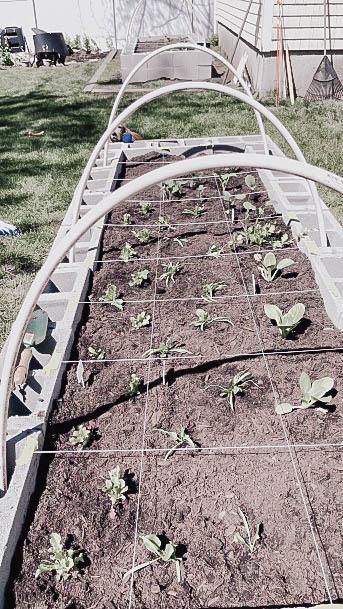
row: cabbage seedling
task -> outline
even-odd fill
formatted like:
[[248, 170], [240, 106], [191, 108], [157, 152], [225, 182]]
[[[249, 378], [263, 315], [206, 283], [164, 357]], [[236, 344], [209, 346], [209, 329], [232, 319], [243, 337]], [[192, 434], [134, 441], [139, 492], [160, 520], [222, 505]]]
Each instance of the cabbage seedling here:
[[182, 186], [186, 185], [188, 181], [186, 181], [169, 180], [163, 183], [162, 184], [162, 192], [167, 199], [170, 200], [175, 196], [180, 197], [182, 194]]
[[264, 280], [268, 282], [272, 282], [276, 276], [280, 271], [293, 265], [294, 261], [289, 258], [285, 258], [277, 262], [276, 258], [274, 253], [269, 252], [263, 258], [261, 254], [255, 254], [254, 257], [255, 261], [261, 263], [261, 266], [258, 267], [262, 276]]
[[118, 309], [118, 310], [123, 311], [124, 302], [123, 299], [119, 298], [119, 295], [118, 290], [115, 284], [110, 284], [107, 288], [105, 292], [99, 299], [101, 301], [111, 305]]
[[252, 380], [250, 371], [244, 371], [238, 373], [231, 378], [226, 385], [208, 385], [208, 387], [217, 387], [221, 390], [220, 397], [224, 397], [226, 398], [232, 412], [234, 412], [235, 400], [237, 395], [242, 395], [247, 387], [251, 384], [258, 385]]
[[90, 440], [91, 436], [91, 431], [84, 425], [79, 425], [72, 433], [69, 438], [69, 443], [79, 451], [83, 450], [88, 444]]
[[133, 248], [130, 243], [126, 242], [122, 249], [121, 250], [120, 255], [120, 259], [126, 262], [138, 255], [137, 254], [136, 252]]
[[255, 533], [252, 537], [248, 521], [243, 511], [238, 507], [238, 513], [243, 523], [247, 536], [245, 539], [239, 532], [234, 533], [233, 541], [242, 545], [245, 545], [249, 550], [250, 554], [254, 553], [256, 548], [256, 544], [261, 538], [260, 534], [261, 530], [262, 523], [257, 524]]
[[134, 235], [139, 241], [141, 243], [147, 243], [152, 236], [153, 235], [152, 231], [146, 228], [144, 228], [138, 231], [132, 231]]
[[179, 262], [175, 263], [169, 262], [167, 264], [163, 264], [162, 266], [165, 270], [165, 271], [159, 278], [159, 280], [165, 280], [166, 284], [167, 288], [170, 282], [175, 283], [175, 275], [181, 272], [182, 268], [181, 264]]
[[245, 183], [248, 188], [253, 191], [256, 189], [256, 180], [254, 176], [249, 174], [250, 175], [247, 175], [245, 179]]
[[159, 216], [159, 226], [160, 230], [174, 230], [174, 229], [171, 224], [170, 219], [169, 217]]
[[94, 360], [103, 360], [105, 357], [105, 351], [100, 348], [94, 348], [91, 346], [89, 347], [88, 348], [88, 353], [90, 358]]
[[207, 302], [212, 302], [214, 298], [217, 291], [225, 289], [228, 285], [222, 282], [218, 282], [216, 283], [208, 283], [204, 284], [202, 288], [203, 294], [202, 298]]
[[145, 269], [142, 271], [137, 271], [132, 273], [131, 275], [131, 279], [129, 282], [129, 286], [134, 287], [141, 287], [148, 279], [149, 270]]
[[145, 313], [147, 312], [143, 311], [134, 316], [131, 316], [130, 319], [132, 327], [136, 329], [139, 329], [146, 326], [150, 325], [151, 316]]
[[304, 316], [305, 310], [305, 305], [302, 303], [296, 303], [287, 313], [283, 313], [281, 309], [275, 305], [269, 304], [264, 305], [264, 311], [268, 318], [276, 322], [277, 327], [278, 327], [283, 338], [288, 338], [289, 336], [299, 324]]
[[[277, 405], [275, 410], [277, 414], [284, 414], [289, 413], [293, 410], [298, 409], [306, 409], [310, 408], [318, 403], [322, 403], [326, 404], [332, 401], [332, 395], [328, 395], [332, 390], [334, 386], [334, 380], [330, 377], [323, 377], [312, 382], [308, 374], [303, 371], [300, 376], [299, 383], [302, 394], [300, 405], [293, 405], [289, 403], [282, 403]], [[324, 408], [317, 408], [325, 413], [328, 411]]]
[[160, 343], [159, 347], [150, 349], [143, 354], [143, 358], [149, 358], [155, 356], [165, 360], [170, 354], [178, 353], [176, 354], [193, 354], [185, 349], [181, 347], [178, 343], [174, 342], [170, 342], [169, 337], [164, 343]]
[[175, 564], [177, 580], [180, 584], [181, 580], [181, 571], [182, 557], [177, 556], [178, 548], [179, 546], [174, 544], [170, 541], [163, 546], [161, 540], [158, 536], [152, 534], [150, 535], [142, 536], [142, 540], [144, 545], [147, 550], [156, 556], [154, 559], [137, 565], [125, 573], [123, 580], [125, 581], [129, 576], [138, 571], [160, 561], [166, 562], [166, 563], [170, 562]]
[[134, 397], [140, 394], [140, 390], [142, 383], [143, 380], [134, 373], [132, 373], [130, 377], [130, 379], [127, 390], [127, 393], [130, 397]]
[[186, 446], [190, 446], [191, 448], [195, 448], [195, 444], [190, 435], [186, 431], [182, 426], [179, 433], [171, 431], [167, 431], [163, 429], [159, 428], [155, 428], [155, 431], [159, 431], [166, 435], [174, 442], [174, 446], [167, 452], [164, 458], [165, 461], [174, 454], [177, 449]]
[[108, 476], [102, 488], [102, 491], [107, 494], [110, 499], [111, 503], [111, 510], [113, 513], [113, 508], [116, 502], [125, 500], [126, 498], [125, 494], [128, 490], [124, 479], [120, 477], [120, 467], [119, 465], [109, 471]]
[[148, 202], [141, 202], [139, 203], [140, 207], [140, 210], [143, 215], [148, 215], [149, 213], [153, 211], [153, 209], [150, 203]]
[[224, 250], [223, 248], [216, 245], [211, 245], [206, 253], [207, 256], [215, 258], [218, 258], [224, 254]]
[[262, 223], [258, 218], [255, 223], [249, 226], [242, 224], [243, 229], [235, 234], [233, 239], [229, 243], [230, 246], [235, 245], [241, 246], [246, 244], [252, 246], [256, 245], [260, 247], [264, 245], [272, 244], [273, 249], [280, 248], [290, 243], [287, 233], [286, 233], [280, 237], [280, 233], [277, 229], [275, 223], [267, 222]]
[[207, 213], [207, 210], [206, 210], [204, 205], [199, 205], [201, 204], [196, 203], [193, 209], [185, 209], [181, 212], [186, 215], [190, 215], [194, 217], [195, 218], [197, 218]]
[[123, 224], [126, 225], [130, 225], [131, 223], [131, 215], [129, 213], [125, 213], [124, 215], [123, 213]]
[[49, 559], [42, 562], [38, 567], [35, 574], [35, 579], [45, 573], [52, 572], [56, 577], [56, 581], [66, 580], [71, 576], [75, 576], [80, 564], [84, 562], [84, 555], [80, 550], [64, 549], [61, 540], [61, 535], [55, 532], [50, 535]]
[[212, 317], [208, 312], [203, 309], [196, 309], [196, 315], [197, 319], [189, 324], [199, 328], [202, 331], [207, 328], [214, 323], [220, 323], [218, 322], [229, 323], [232, 327], [234, 324], [230, 319], [222, 317]]

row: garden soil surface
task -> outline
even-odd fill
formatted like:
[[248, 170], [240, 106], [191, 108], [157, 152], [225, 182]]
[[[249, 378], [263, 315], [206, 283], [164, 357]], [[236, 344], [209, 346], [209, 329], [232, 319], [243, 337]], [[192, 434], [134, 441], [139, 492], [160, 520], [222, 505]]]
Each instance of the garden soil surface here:
[[[329, 590], [333, 600], [342, 598], [342, 512], [339, 500], [339, 482], [343, 471], [342, 454], [335, 445], [341, 441], [343, 393], [342, 366], [342, 335], [329, 321], [310, 265], [275, 210], [256, 171], [254, 191], [245, 184], [246, 170], [227, 169], [237, 174], [230, 178], [227, 189], [232, 195], [244, 195], [257, 209], [246, 216], [241, 196], [223, 202], [220, 180], [210, 171], [194, 178], [205, 190], [182, 184], [182, 195], [167, 200], [159, 185], [141, 193], [139, 199], [126, 202], [108, 216], [101, 253], [75, 342], [60, 398], [56, 403], [47, 431], [45, 449], [58, 452], [41, 456], [37, 487], [13, 565], [13, 576], [8, 588], [6, 609], [227, 609], [235, 607], [284, 607], [327, 602]], [[276, 234], [289, 234], [289, 246], [274, 250], [278, 260], [287, 256], [295, 262], [270, 284], [261, 279], [254, 254], [272, 250], [272, 244], [232, 246], [230, 242], [246, 226], [255, 224], [259, 208], [264, 208], [263, 222], [274, 222]], [[37, 567], [48, 555], [50, 533], [59, 532], [66, 547], [83, 550], [86, 559], [78, 575], [58, 583], [52, 573], [35, 578]], [[313, 380], [328, 375], [335, 379], [335, 390], [327, 413], [315, 407], [281, 416], [275, 413], [276, 402], [300, 403], [299, 375], [304, 369]], [[154, 533], [177, 544], [182, 561], [182, 581], [178, 584], [174, 564], [156, 563], [123, 582], [123, 574], [133, 566], [154, 558], [144, 547], [140, 536]], [[289, 339], [284, 339], [265, 315], [263, 305], [270, 302], [287, 311], [296, 302], [305, 303], [305, 318]], [[119, 464], [128, 487], [126, 500], [117, 504], [111, 517], [109, 499], [101, 489], [109, 471]], [[153, 153], [124, 164], [120, 180], [132, 179], [172, 159]], [[220, 392], [234, 374], [250, 370], [252, 382], [236, 397], [234, 412]], [[80, 423], [93, 429], [89, 452], [73, 452], [68, 437]], [[173, 443], [160, 429], [178, 431], [185, 426], [195, 444], [163, 459]], [[254, 552], [232, 540], [236, 532], [247, 537], [237, 508], [246, 514], [253, 535], [258, 527], [261, 535]], [[146, 352], [168, 339], [189, 352], [171, 355], [166, 362], [146, 356]], [[100, 300], [108, 286], [115, 283], [124, 302], [123, 312]], [[191, 324], [200, 308], [219, 319], [203, 331]], [[202, 285], [209, 282], [226, 284], [209, 304], [203, 298]], [[168, 286], [161, 277], [168, 262], [179, 263], [180, 269]], [[132, 272], [147, 269], [148, 278], [141, 287], [129, 287]], [[134, 399], [128, 395], [128, 382], [133, 372], [141, 379], [140, 392]], [[151, 323], [138, 331], [132, 327], [131, 318], [144, 310]], [[134, 257], [128, 263], [121, 260], [121, 250], [127, 241], [134, 247]], [[207, 212], [197, 218], [183, 212], [197, 203]], [[136, 233], [149, 224], [150, 234], [147, 243], [141, 243]], [[88, 347], [104, 351], [104, 360], [90, 360]], [[83, 386], [77, 381], [77, 360], [84, 361]], [[145, 215], [138, 202], [150, 202], [152, 209]], [[130, 213], [132, 225], [123, 225], [123, 213]], [[171, 228], [162, 228], [159, 216], [170, 222]], [[232, 223], [232, 202], [236, 210]]]

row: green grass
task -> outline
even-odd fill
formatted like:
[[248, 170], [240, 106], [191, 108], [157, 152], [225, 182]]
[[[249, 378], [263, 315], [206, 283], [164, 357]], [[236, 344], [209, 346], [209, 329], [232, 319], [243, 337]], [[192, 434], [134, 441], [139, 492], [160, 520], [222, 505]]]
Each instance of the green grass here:
[[[92, 149], [106, 126], [112, 99], [82, 95], [82, 90], [98, 64], [76, 64], [64, 68], [14, 69], [0, 71], [0, 149], [1, 161], [0, 184], [0, 217], [20, 227], [20, 235], [15, 238], [0, 238], [0, 346], [3, 341], [34, 275], [41, 266], [49, 250], [60, 223], [69, 204], [76, 184]], [[251, 110], [230, 98], [211, 93], [191, 94], [184, 93], [160, 99], [141, 109], [126, 123], [145, 138], [249, 134], [257, 132], [256, 120]], [[343, 131], [343, 105], [332, 101], [310, 104], [298, 100], [294, 107], [286, 104], [274, 111], [294, 136], [309, 161], [343, 175], [342, 143]], [[322, 194], [325, 201], [330, 204], [337, 217], [343, 219], [343, 205], [341, 197], [324, 190]], [[45, 130], [44, 137], [33, 139], [24, 135], [27, 130]], [[272, 127], [266, 130], [281, 145], [282, 140]], [[126, 95], [122, 107], [127, 106], [135, 97]]]

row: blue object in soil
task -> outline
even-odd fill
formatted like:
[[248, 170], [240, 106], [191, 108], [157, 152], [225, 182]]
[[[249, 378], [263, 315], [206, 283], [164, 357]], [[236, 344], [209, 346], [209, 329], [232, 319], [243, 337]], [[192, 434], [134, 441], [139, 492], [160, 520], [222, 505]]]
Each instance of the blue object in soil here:
[[125, 133], [124, 133], [122, 137], [122, 141], [125, 143], [132, 143], [133, 141], [132, 134], [127, 132]]

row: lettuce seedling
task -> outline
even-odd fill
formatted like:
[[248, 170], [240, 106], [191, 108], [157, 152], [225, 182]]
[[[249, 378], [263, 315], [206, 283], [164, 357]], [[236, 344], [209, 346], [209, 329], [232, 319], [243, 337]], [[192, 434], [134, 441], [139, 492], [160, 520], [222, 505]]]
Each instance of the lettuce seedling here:
[[150, 203], [148, 202], [141, 202], [139, 203], [140, 207], [140, 210], [143, 215], [148, 215], [149, 213], [153, 211], [153, 209]]
[[249, 550], [250, 554], [254, 553], [256, 548], [256, 544], [261, 538], [261, 531], [262, 523], [257, 524], [255, 533], [252, 537], [248, 521], [243, 511], [238, 507], [238, 513], [243, 523], [247, 536], [245, 539], [239, 532], [234, 533], [233, 541], [242, 545], [245, 545]]
[[230, 319], [222, 317], [212, 317], [208, 312], [203, 309], [196, 309], [196, 315], [197, 319], [189, 324], [199, 328], [202, 331], [207, 328], [214, 323], [220, 323], [218, 322], [229, 323], [232, 327], [234, 324]]
[[142, 536], [143, 543], [146, 549], [156, 556], [154, 559], [137, 565], [126, 572], [123, 578], [124, 581], [132, 574], [157, 562], [162, 561], [167, 563], [169, 562], [174, 563], [176, 570], [176, 574], [178, 582], [181, 583], [181, 571], [182, 557], [177, 556], [179, 546], [174, 544], [170, 541], [164, 545], [159, 537], [153, 534], [150, 535]]
[[253, 246], [256, 245], [260, 247], [271, 243], [273, 249], [279, 248], [289, 244], [290, 242], [287, 233], [281, 236], [280, 235], [280, 231], [277, 230], [275, 223], [269, 222], [261, 223], [260, 219], [258, 219], [251, 225], [246, 225], [242, 223], [242, 231], [237, 232], [229, 242], [230, 246], [236, 245], [238, 246], [249, 245]]
[[49, 560], [44, 560], [38, 567], [35, 574], [35, 579], [45, 573], [52, 572], [56, 577], [56, 581], [65, 580], [72, 576], [75, 576], [80, 564], [84, 562], [84, 555], [80, 550], [64, 549], [61, 540], [61, 535], [55, 532], [50, 535], [50, 546], [48, 550], [49, 554]]
[[264, 305], [264, 311], [268, 318], [275, 322], [280, 331], [282, 338], [288, 338], [289, 336], [299, 324], [304, 316], [305, 310], [305, 305], [302, 303], [296, 303], [287, 313], [283, 313], [281, 309], [275, 305], [269, 304]]
[[[297, 409], [307, 409], [317, 405], [319, 403], [325, 404], [330, 403], [332, 399], [332, 395], [328, 395], [332, 390], [334, 386], [334, 380], [330, 377], [323, 377], [312, 382], [308, 374], [303, 371], [300, 376], [299, 383], [302, 394], [300, 404], [293, 405], [289, 403], [282, 403], [277, 405], [275, 410], [277, 414], [285, 414]], [[326, 413], [328, 409], [322, 408], [317, 409]]]
[[123, 213], [123, 224], [126, 225], [130, 225], [131, 223], [131, 215], [129, 213], [125, 213], [124, 215]]
[[190, 215], [194, 217], [195, 218], [197, 218], [207, 213], [207, 211], [204, 205], [199, 205], [201, 204], [196, 203], [193, 209], [185, 209], [181, 212], [186, 215]]
[[211, 245], [206, 253], [207, 256], [215, 258], [218, 258], [224, 254], [224, 250], [223, 248], [216, 245]]
[[163, 183], [162, 184], [162, 192], [166, 198], [166, 199], [171, 200], [175, 195], [175, 197], [179, 197], [183, 194], [182, 191], [182, 186], [186, 185], [188, 181], [186, 181], [169, 180]]
[[130, 319], [132, 327], [136, 329], [139, 329], [146, 326], [150, 325], [151, 316], [145, 313], [147, 312], [143, 311], [134, 316], [131, 316]]
[[120, 255], [120, 259], [126, 262], [133, 258], [137, 256], [137, 254], [133, 247], [127, 241], [121, 250]]
[[123, 311], [124, 301], [123, 299], [119, 298], [119, 295], [118, 290], [115, 284], [109, 284], [105, 292], [99, 299], [101, 301], [111, 305], [118, 309], [118, 310]]
[[131, 279], [129, 282], [129, 286], [134, 287], [140, 287], [148, 280], [149, 270], [147, 269], [142, 270], [144, 271], [137, 271], [132, 273], [131, 275]]
[[159, 216], [159, 226], [160, 230], [174, 230], [174, 228], [171, 224], [170, 219], [169, 217]]
[[69, 438], [69, 443], [79, 451], [83, 450], [88, 444], [90, 440], [91, 436], [91, 431], [86, 426], [81, 424], [73, 431]]
[[225, 289], [228, 285], [222, 282], [218, 282], [216, 283], [208, 283], [204, 284], [202, 288], [203, 294], [202, 298], [207, 302], [212, 302], [214, 298], [217, 291]]
[[174, 353], [181, 354], [192, 354], [191, 352], [183, 348], [177, 343], [168, 338], [165, 343], [160, 343], [159, 347], [150, 349], [143, 354], [143, 358], [149, 358], [153, 356], [159, 357], [163, 359], [167, 358], [169, 355]]
[[249, 174], [250, 175], [247, 175], [245, 179], [245, 183], [248, 188], [253, 191], [256, 189], [256, 180], [254, 176]]
[[165, 454], [164, 460], [166, 460], [175, 453], [176, 450], [186, 445], [192, 448], [196, 448], [195, 444], [190, 435], [189, 435], [184, 427], [182, 427], [179, 433], [171, 431], [167, 431], [163, 429], [159, 428], [155, 428], [154, 431], [159, 431], [166, 435], [174, 442], [174, 446]]
[[119, 465], [109, 471], [108, 476], [102, 488], [102, 491], [107, 494], [110, 499], [111, 503], [111, 511], [113, 511], [113, 508], [116, 502], [125, 500], [126, 498], [125, 494], [128, 490], [124, 479], [120, 477], [120, 467]]
[[142, 385], [143, 379], [139, 377], [134, 373], [130, 374], [130, 379], [127, 390], [127, 394], [131, 397], [135, 397], [140, 394], [140, 389]]
[[91, 346], [89, 347], [88, 348], [88, 353], [90, 358], [94, 360], [103, 360], [105, 357], [105, 351], [100, 348], [94, 348]]
[[166, 284], [167, 288], [170, 282], [175, 283], [175, 275], [181, 272], [182, 268], [181, 264], [179, 262], [175, 263], [169, 262], [166, 264], [162, 264], [162, 266], [165, 270], [165, 271], [158, 279], [162, 281], [165, 280]]
[[257, 386], [257, 384], [252, 380], [250, 371], [244, 371], [238, 373], [228, 380], [227, 385], [208, 385], [208, 387], [217, 387], [221, 390], [220, 397], [224, 397], [226, 398], [232, 412], [234, 412], [235, 408], [235, 400], [237, 395], [242, 395], [247, 387], [251, 384]]
[[276, 258], [274, 253], [270, 252], [263, 257], [261, 254], [255, 254], [254, 257], [255, 261], [261, 263], [261, 266], [258, 267], [262, 276], [264, 280], [271, 283], [280, 271], [293, 265], [294, 261], [289, 258], [285, 258], [277, 262]]
[[144, 228], [138, 231], [132, 231], [134, 236], [138, 239], [140, 243], [147, 243], [149, 240], [153, 235], [152, 231], [146, 228]]

